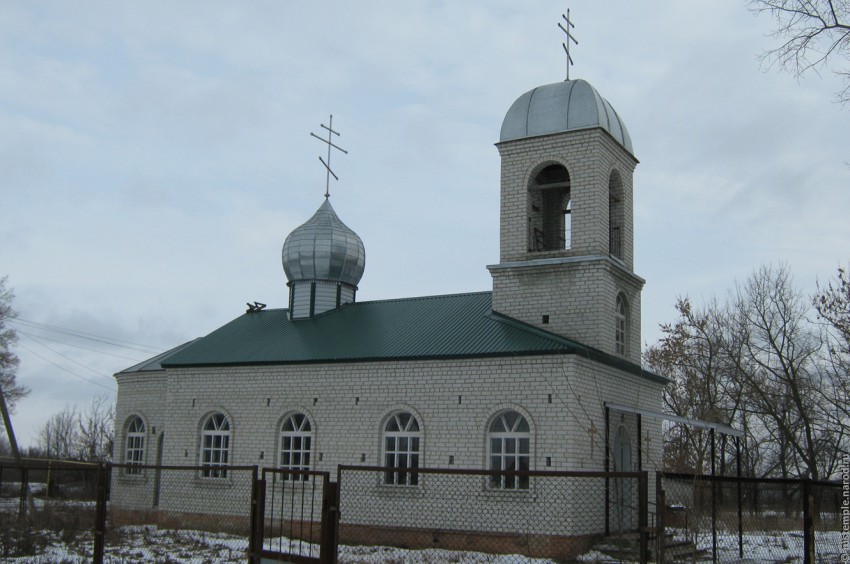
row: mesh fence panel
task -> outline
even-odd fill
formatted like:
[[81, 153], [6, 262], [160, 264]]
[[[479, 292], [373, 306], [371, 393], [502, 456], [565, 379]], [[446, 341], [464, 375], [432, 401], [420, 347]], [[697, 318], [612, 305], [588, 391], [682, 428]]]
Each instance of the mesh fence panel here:
[[228, 467], [223, 471], [218, 469], [216, 477], [205, 476], [204, 468], [184, 467], [155, 467], [116, 465], [111, 469], [111, 485], [107, 511], [105, 546], [105, 560], [120, 562], [167, 561], [196, 562], [243, 562], [247, 559], [251, 529], [252, 484], [257, 471], [255, 467]]
[[0, 558], [5, 559], [19, 558], [23, 561], [63, 561], [69, 554], [90, 559], [93, 552], [93, 532], [96, 510], [98, 467], [88, 465], [50, 464], [22, 468], [14, 466], [0, 466]]
[[[634, 473], [617, 475], [531, 472], [527, 476], [501, 475], [484, 471], [406, 470], [410, 475], [400, 487], [392, 472], [385, 468], [341, 467], [339, 471], [340, 505], [339, 537], [341, 562], [356, 561], [377, 553], [392, 561], [492, 561], [496, 554], [501, 562], [528, 562], [527, 558], [571, 558], [595, 547], [625, 553], [636, 550], [639, 507], [639, 475]], [[406, 549], [405, 553], [393, 552], [391, 547]], [[606, 529], [618, 538], [606, 537]]]
[[814, 539], [817, 555], [825, 558], [834, 556], [837, 561], [840, 556], [850, 556], [847, 545], [842, 543], [842, 532], [848, 529], [843, 529], [844, 525], [842, 519], [843, 497], [842, 485], [836, 484], [825, 485], [821, 484], [812, 484], [810, 491], [812, 496]]
[[[673, 536], [668, 544], [677, 546], [678, 552], [668, 551], [668, 560], [685, 555], [696, 560], [711, 559], [716, 545], [716, 558], [718, 562], [737, 561], [742, 557], [765, 562], [795, 561], [804, 555], [804, 481], [795, 480], [758, 480], [688, 476], [666, 476], [661, 480], [667, 504], [664, 520], [667, 534]], [[818, 562], [837, 562], [840, 555], [840, 521], [839, 506], [840, 484], [811, 484], [815, 550]]]

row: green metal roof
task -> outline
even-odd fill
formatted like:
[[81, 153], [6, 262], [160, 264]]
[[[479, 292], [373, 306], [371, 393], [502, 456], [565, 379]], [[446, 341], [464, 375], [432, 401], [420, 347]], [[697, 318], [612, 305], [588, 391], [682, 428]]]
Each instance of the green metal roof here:
[[163, 371], [164, 369], [161, 363], [165, 359], [169, 358], [179, 351], [184, 349], [200, 339], [199, 338], [178, 346], [171, 349], [135, 365], [121, 371], [119, 374], [129, 373], [152, 372]]
[[645, 371], [637, 365], [493, 312], [490, 292], [472, 293], [351, 303], [312, 318], [291, 320], [286, 309], [266, 310], [244, 314], [210, 334], [175, 350], [172, 355], [157, 359], [162, 367], [231, 366], [266, 364], [314, 363], [487, 357], [544, 354], [578, 354], [665, 383], [665, 378]]

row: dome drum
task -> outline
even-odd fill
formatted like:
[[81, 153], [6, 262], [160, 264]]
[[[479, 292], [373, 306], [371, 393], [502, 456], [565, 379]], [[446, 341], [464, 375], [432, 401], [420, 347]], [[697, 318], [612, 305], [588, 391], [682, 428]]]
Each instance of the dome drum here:
[[357, 288], [340, 282], [313, 280], [300, 280], [287, 283], [290, 288], [290, 317], [294, 319], [311, 317], [337, 308], [345, 304], [354, 302]]

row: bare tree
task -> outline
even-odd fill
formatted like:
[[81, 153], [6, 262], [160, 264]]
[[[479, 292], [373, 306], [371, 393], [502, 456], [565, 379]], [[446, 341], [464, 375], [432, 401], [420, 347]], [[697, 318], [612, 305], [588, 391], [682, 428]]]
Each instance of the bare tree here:
[[[742, 463], [745, 474], [756, 476], [804, 477], [823, 479], [833, 477], [842, 452], [846, 452], [850, 438], [850, 407], [847, 364], [835, 360], [835, 355], [824, 355], [827, 349], [850, 352], [850, 339], [840, 329], [850, 317], [850, 279], [841, 271], [837, 280], [821, 292], [817, 302], [835, 336], [829, 348], [822, 332], [810, 319], [810, 302], [793, 285], [788, 267], [761, 267], [722, 304], [714, 300], [702, 308], [696, 308], [687, 300], [679, 300], [676, 305], [679, 316], [673, 324], [662, 324], [663, 339], [645, 351], [644, 360], [653, 369], [674, 379], [664, 392], [665, 409], [672, 414], [733, 426], [744, 432]], [[681, 423], [667, 427], [664, 462], [678, 470], [706, 472], [710, 445], [706, 434]], [[720, 435], [716, 461], [721, 471], [733, 459], [733, 444]]]
[[[798, 78], [809, 71], [817, 72], [826, 67], [831, 58], [850, 59], [850, 4], [845, 0], [750, 0], [750, 9], [756, 13], [768, 13], [775, 20], [775, 29], [771, 35], [780, 41], [780, 45], [763, 53], [762, 60], [769, 66], [778, 65]], [[850, 102], [850, 69], [840, 63], [834, 72], [844, 80], [845, 86], [838, 94], [838, 101], [843, 104]]]
[[102, 462], [111, 460], [112, 455], [114, 431], [113, 427], [114, 413], [112, 405], [107, 397], [99, 396], [94, 398], [89, 406], [82, 410], [70, 404], [51, 417], [42, 429], [40, 435], [40, 448], [48, 458], [57, 459], [80, 460], [90, 462]]
[[0, 280], [0, 388], [10, 409], [14, 407], [15, 403], [29, 392], [27, 388], [18, 384], [16, 380], [16, 375], [19, 359], [12, 349], [17, 340], [17, 334], [15, 330], [8, 326], [8, 321], [15, 318], [17, 314], [12, 307], [14, 292], [7, 286], [8, 278], [3, 276]]
[[808, 320], [809, 309], [807, 300], [794, 288], [787, 265], [777, 268], [763, 267], [750, 276], [744, 285], [737, 288], [732, 307], [734, 314], [731, 327], [735, 342], [741, 343], [741, 354], [736, 361], [737, 368], [748, 410], [760, 419], [771, 440], [765, 443], [770, 447], [774, 466], [782, 477], [828, 478], [835, 471], [840, 438], [830, 420], [829, 410], [819, 399], [818, 391], [823, 387], [825, 376], [818, 362], [823, 343], [816, 329]]
[[41, 448], [45, 451], [48, 458], [55, 459], [80, 459], [79, 438], [80, 432], [76, 407], [66, 406], [63, 410], [53, 415], [47, 422], [41, 431], [40, 438]]
[[[715, 299], [702, 308], [697, 308], [687, 299], [679, 298], [675, 306], [679, 315], [675, 323], [660, 325], [664, 336], [644, 353], [644, 362], [655, 371], [671, 377], [674, 381], [666, 387], [663, 396], [666, 411], [677, 416], [748, 429], [754, 428], [745, 421], [747, 416], [742, 407], [742, 395], [739, 380], [734, 378], [735, 364], [727, 357], [730, 350], [726, 343], [727, 311]], [[665, 467], [676, 471], [707, 472], [711, 465], [711, 444], [709, 431], [683, 423], [668, 424], [665, 431]], [[733, 462], [735, 453], [734, 444], [722, 436], [716, 438], [719, 445], [716, 462], [721, 473], [725, 473], [727, 463]], [[749, 455], [746, 451], [749, 445], [756, 443], [756, 437], [751, 437], [743, 443], [745, 459], [755, 461], [758, 457]], [[747, 469], [754, 475], [756, 468]]]
[[[839, 267], [835, 278], [824, 287], [819, 284], [813, 302], [824, 329], [824, 339], [827, 344], [824, 365], [828, 375], [825, 380], [828, 385], [820, 389], [821, 399], [833, 408], [834, 425], [839, 429], [843, 439], [850, 435], [850, 274], [844, 267]], [[840, 442], [841, 453], [847, 454], [848, 450], [844, 440]]]
[[831, 339], [831, 352], [842, 357], [843, 362], [850, 363], [850, 274], [844, 267], [839, 267], [835, 279], [829, 282], [825, 288], [818, 283], [818, 289], [813, 301], [820, 318], [827, 323]]
[[111, 402], [105, 396], [98, 396], [93, 399], [89, 407], [79, 415], [79, 446], [84, 460], [91, 462], [103, 462], [111, 460], [113, 447], [114, 425], [114, 412]]

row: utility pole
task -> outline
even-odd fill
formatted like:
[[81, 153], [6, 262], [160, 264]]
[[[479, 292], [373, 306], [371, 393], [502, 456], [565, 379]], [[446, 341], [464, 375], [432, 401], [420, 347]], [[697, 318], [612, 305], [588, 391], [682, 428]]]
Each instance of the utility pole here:
[[[17, 443], [8, 409], [2, 387], [0, 384], [0, 409], [2, 412], [3, 423], [5, 427], [14, 459], [21, 466], [21, 472], [23, 472], [23, 463]], [[31, 516], [35, 513], [35, 508], [29, 488], [28, 483], [25, 494], [27, 507]]]
[[2, 416], [4, 425], [6, 429], [7, 435], [9, 441], [13, 456], [18, 463], [22, 465], [22, 461], [15, 436], [10, 417], [5, 399], [5, 395], [2, 389], [2, 385], [0, 385], [0, 409], [2, 409]]

